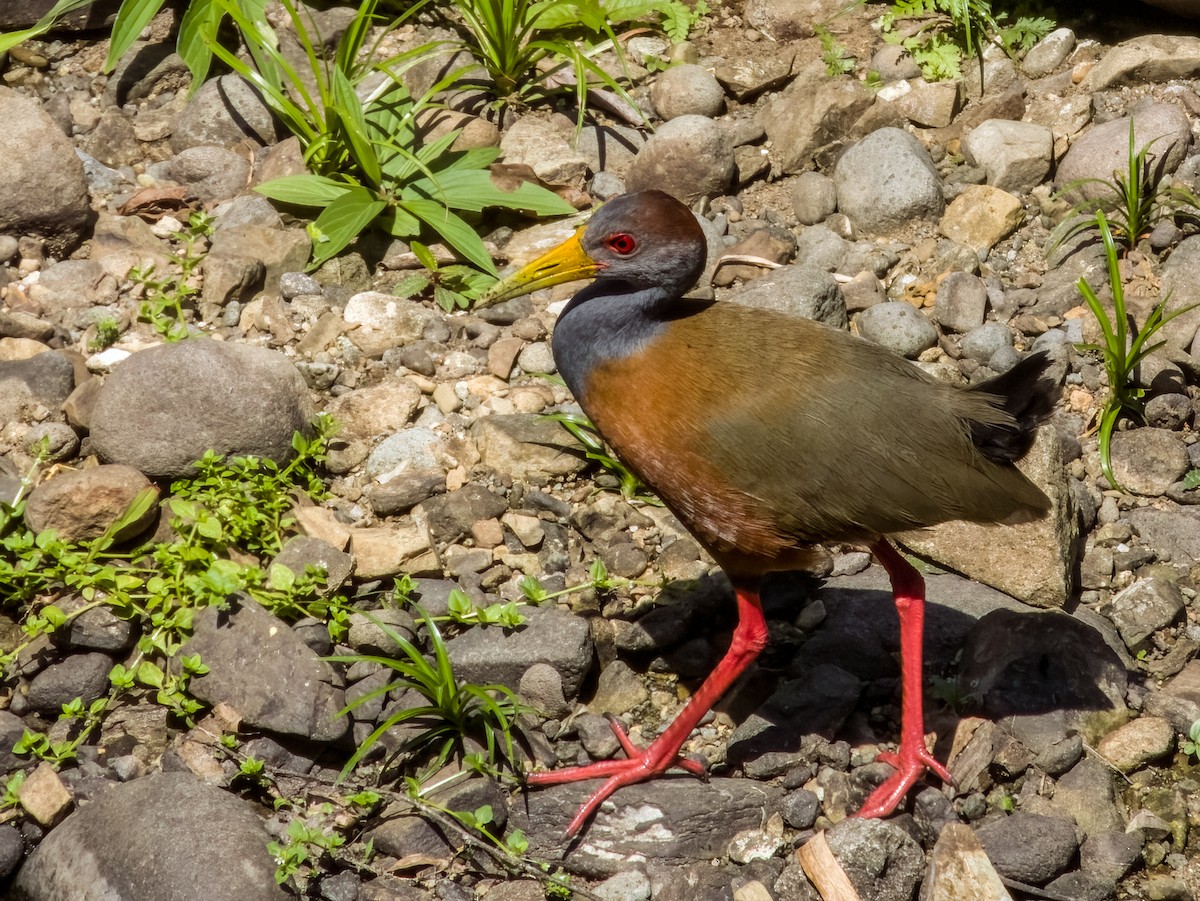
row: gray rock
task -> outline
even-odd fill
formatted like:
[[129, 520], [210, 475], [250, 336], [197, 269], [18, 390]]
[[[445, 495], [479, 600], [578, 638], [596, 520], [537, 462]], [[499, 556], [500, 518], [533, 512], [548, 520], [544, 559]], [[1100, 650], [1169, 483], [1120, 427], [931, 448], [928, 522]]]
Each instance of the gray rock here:
[[523, 829], [530, 841], [530, 852], [553, 862], [564, 862], [568, 870], [588, 877], [605, 877], [650, 863], [654, 868], [677, 868], [698, 860], [722, 858], [731, 839], [741, 831], [761, 827], [763, 810], [777, 803], [782, 790], [745, 779], [714, 778], [704, 782], [690, 777], [659, 779], [620, 789], [601, 806], [578, 843], [566, 844], [562, 840], [564, 829], [593, 788], [590, 784], [568, 784], [529, 790], [523, 804], [514, 805], [509, 826]]
[[752, 307], [776, 310], [796, 316], [823, 322], [835, 328], [845, 328], [847, 321], [845, 304], [835, 279], [829, 273], [803, 265], [794, 265], [780, 268], [758, 278], [729, 296], [729, 301]]
[[1174, 250], [1162, 266], [1161, 275], [1160, 298], [1166, 300], [1168, 312], [1182, 311], [1191, 306], [1186, 312], [1181, 312], [1165, 324], [1159, 334], [1170, 347], [1185, 350], [1192, 348], [1200, 321], [1200, 307], [1195, 306], [1200, 300], [1200, 284], [1193, 275], [1200, 266], [1200, 235], [1194, 235], [1183, 240]]
[[27, 421], [27, 409], [38, 404], [57, 410], [67, 400], [75, 386], [74, 368], [67, 357], [57, 352], [47, 352], [22, 360], [0, 360], [0, 421], [10, 422]]
[[734, 149], [723, 125], [703, 116], [683, 115], [662, 125], [643, 147], [631, 165], [626, 178], [628, 190], [632, 192], [654, 188], [665, 191], [689, 205], [702, 199], [715, 197], [725, 193], [731, 185], [735, 170]]
[[629, 870], [610, 877], [598, 885], [594, 886], [591, 890], [600, 901], [649, 901], [651, 894], [651, 886], [649, 878], [639, 870]]
[[1116, 897], [1116, 887], [1112, 881], [1085, 871], [1067, 872], [1048, 883], [1045, 888], [1047, 893], [1053, 893], [1052, 897], [1070, 898], [1074, 901], [1113, 901]]
[[558, 423], [534, 414], [517, 414], [487, 415], [471, 424], [471, 434], [475, 441], [483, 464], [509, 476], [515, 481], [525, 481], [537, 485], [543, 485], [554, 477], [571, 475], [582, 470], [587, 464], [582, 445]]
[[800, 788], [789, 793], [783, 800], [781, 804], [781, 812], [786, 823], [794, 829], [806, 829], [812, 826], [820, 809], [820, 799], [817, 794], [806, 789]]
[[626, 664], [620, 660], [616, 660], [603, 668], [598, 681], [595, 693], [588, 705], [590, 711], [597, 714], [620, 714], [629, 712], [649, 698], [649, 692], [641, 678]]
[[981, 123], [966, 134], [962, 141], [963, 155], [970, 164], [981, 166], [987, 174], [987, 184], [1015, 193], [1026, 193], [1043, 181], [1049, 173], [1053, 157], [1054, 136], [1050, 129], [1034, 123], [997, 119], [990, 119]]
[[810, 169], [815, 158], [863, 134], [855, 126], [876, 101], [873, 93], [856, 79], [848, 77], [828, 78], [823, 63], [817, 61], [806, 68], [787, 88], [764, 103], [760, 116], [770, 142], [772, 163], [787, 175]]
[[0, 232], [18, 235], [37, 235], [45, 238], [47, 250], [55, 256], [63, 256], [83, 241], [92, 218], [83, 166], [71, 142], [40, 104], [4, 86], [0, 91], [0, 119], [7, 124], [0, 135], [0, 156], [5, 162], [0, 199]]
[[[303, 229], [286, 229], [250, 224], [229, 226], [215, 231], [203, 266], [206, 273], [221, 260], [233, 270], [238, 266], [247, 267], [256, 280], [261, 267], [262, 285], [274, 291], [282, 273], [302, 269], [308, 261], [311, 251], [311, 241]], [[211, 299], [211, 292], [205, 291], [202, 296], [206, 302]]]
[[[1082, 82], [1081, 89], [1090, 94], [1115, 85], [1170, 81], [1176, 79], [1189, 79], [1200, 75], [1200, 38], [1192, 35], [1147, 34], [1121, 43], [1107, 52]], [[1160, 5], [1171, 4], [1171, 8], [1177, 10], [1183, 9], [1185, 0], [1159, 0]]]
[[847, 150], [838, 161], [833, 176], [837, 189], [840, 210], [848, 216], [857, 228], [870, 232], [884, 232], [909, 223], [914, 218], [939, 216], [945, 206], [940, 179], [928, 153], [915, 137], [897, 128], [883, 128], [874, 132]]
[[983, 324], [987, 305], [987, 287], [979, 277], [965, 272], [950, 272], [938, 287], [934, 309], [936, 318], [943, 329], [961, 333], [969, 332]]
[[[963, 666], [959, 676], [960, 689], [981, 699], [993, 717], [1032, 715], [1054, 710], [1081, 724], [1095, 710], [1123, 709], [1127, 677], [1123, 664], [1097, 631], [1072, 616], [1055, 612], [1022, 613], [1000, 609], [986, 615], [970, 629], [962, 650]], [[1040, 753], [1044, 743], [1035, 736], [1018, 737], [1035, 753]]]
[[32, 455], [42, 454], [48, 462], [63, 462], [74, 458], [79, 450], [80, 444], [79, 436], [69, 424], [58, 422], [45, 422], [34, 425], [27, 433], [25, 439], [26, 450]]
[[344, 693], [337, 685], [332, 667], [315, 654], [292, 630], [282, 627], [281, 623], [256, 602], [246, 600], [230, 612], [208, 607], [195, 615], [192, 636], [180, 653], [199, 654], [210, 671], [191, 680], [188, 691], [208, 704], [227, 703], [241, 715], [244, 723], [270, 731], [325, 742], [339, 739], [349, 727], [348, 718], [337, 715], [344, 705]]
[[1147, 641], [1154, 632], [1173, 623], [1185, 609], [1185, 601], [1178, 587], [1172, 582], [1163, 579], [1151, 577], [1137, 581], [1114, 596], [1106, 612], [1116, 627], [1127, 647], [1135, 652], [1149, 646]]
[[406, 513], [418, 504], [446, 491], [446, 475], [439, 469], [403, 473], [389, 479], [386, 483], [368, 486], [365, 493], [373, 511], [380, 517], [387, 517]]
[[1079, 846], [1075, 825], [1070, 819], [1018, 812], [1011, 815], [984, 822], [976, 830], [980, 841], [997, 871], [1003, 876], [1030, 884], [1043, 885], [1067, 869]]
[[0, 826], [0, 880], [8, 881], [24, 857], [24, 842], [20, 832], [15, 826], [7, 825]]
[[228, 199], [244, 191], [250, 179], [251, 165], [245, 154], [212, 145], [202, 145], [180, 151], [167, 164], [170, 178], [186, 186], [204, 202], [210, 202]]
[[1142, 837], [1134, 833], [1129, 833], [1122, 830], [1111, 830], [1091, 834], [1083, 842], [1080, 848], [1080, 859], [1081, 869], [1114, 882], [1122, 878], [1140, 859], [1142, 847]]
[[1194, 413], [1191, 400], [1186, 394], [1168, 393], [1154, 396], [1147, 402], [1144, 410], [1147, 422], [1151, 427], [1180, 432], [1191, 420]]
[[620, 745], [607, 718], [592, 713], [583, 713], [574, 720], [575, 729], [581, 745], [593, 761], [609, 759], [617, 755], [620, 750]]
[[189, 148], [204, 145], [231, 147], [248, 138], [263, 146], [274, 144], [280, 137], [279, 124], [256, 90], [248, 83], [235, 74], [230, 73], [206, 82], [197, 90], [179, 116], [171, 136], [171, 148], [177, 153]]
[[[208, 897], [256, 901], [279, 901], [288, 897], [274, 880], [275, 864], [266, 848], [271, 839], [252, 805], [187, 773], [154, 775], [108, 788], [89, 804], [80, 808], [50, 833], [32, 853], [18, 875], [13, 890], [28, 901], [51, 901], [62, 898], [125, 901], [153, 898], [157, 901], [192, 901], [200, 885]], [[163, 834], [175, 836], [171, 842], [163, 843]]]
[[[336, 473], [347, 472], [367, 458], [373, 441], [381, 434], [392, 435], [404, 429], [421, 400], [421, 391], [410, 379], [392, 376], [378, 383], [352, 391], [335, 398], [326, 405], [326, 410], [341, 427], [333, 446], [330, 450], [327, 468]], [[420, 434], [412, 437], [396, 438], [396, 442], [403, 447], [408, 440], [420, 444]]]
[[98, 394], [91, 419], [93, 448], [105, 461], [132, 465], [151, 478], [177, 478], [196, 474], [192, 464], [210, 450], [227, 455], [257, 455], [282, 463], [293, 457], [292, 439], [294, 432], [307, 430], [313, 414], [306, 386], [293, 365], [281, 354], [259, 347], [203, 339], [162, 345], [133, 354], [115, 369]]
[[894, 823], [885, 820], [849, 818], [840, 822], [826, 832], [826, 839], [830, 849], [841, 864], [863, 901], [907, 901], [911, 898], [924, 870], [924, 855], [918, 843], [903, 829]]
[[1200, 563], [1200, 518], [1182, 511], [1189, 508], [1172, 506], [1165, 509], [1141, 508], [1130, 510], [1125, 516], [1140, 536], [1144, 545], [1168, 552], [1175, 563]]
[[[604, 199], [625, 192], [623, 179], [638, 152], [647, 139], [638, 129], [609, 123], [609, 125], [586, 125], [575, 139], [575, 147], [587, 160], [589, 171], [595, 173], [591, 190]], [[603, 193], [596, 185], [598, 180], [602, 189], [606, 181], [611, 184], [610, 192]]]
[[837, 192], [833, 181], [829, 176], [813, 171], [804, 171], [795, 177], [792, 192], [792, 207], [798, 221], [803, 225], [812, 225], [822, 221], [837, 209]]
[[102, 653], [92, 652], [67, 656], [38, 673], [29, 684], [26, 701], [33, 710], [58, 712], [61, 707], [77, 697], [82, 698], [85, 706], [107, 693], [109, 686], [108, 675], [113, 665], [113, 659]]
[[[156, 499], [158, 493], [147, 478], [134, 467], [116, 464], [61, 472], [54, 478], [40, 483], [30, 492], [25, 510], [25, 522], [34, 533], [53, 528], [63, 540], [75, 542], [90, 540], [103, 534], [123, 515], [141, 491], [152, 490]], [[158, 514], [157, 504], [148, 503], [141, 516], [114, 536], [115, 540], [122, 541], [139, 534], [154, 522]]]
[[937, 344], [937, 331], [926, 316], [909, 303], [898, 301], [878, 304], [867, 308], [860, 313], [857, 321], [859, 333], [865, 338], [910, 359], [914, 359], [924, 351]]
[[1076, 40], [1074, 32], [1068, 28], [1063, 27], [1054, 30], [1037, 42], [1026, 54], [1021, 63], [1021, 68], [1025, 74], [1035, 78], [1050, 74], [1064, 62], [1074, 48]]
[[1131, 493], [1148, 496], [1157, 496], [1165, 493], [1170, 486], [1181, 479], [1190, 467], [1185, 446], [1177, 433], [1159, 428], [1140, 428], [1114, 434], [1111, 443], [1111, 456], [1113, 472], [1119, 484]]
[[697, 115], [710, 118], [714, 118], [722, 114], [725, 108], [724, 91], [712, 73], [704, 67], [696, 64], [679, 64], [671, 67], [658, 75], [651, 87], [650, 96], [655, 110], [663, 120], [670, 120], [685, 115]]
[[519, 682], [518, 691], [523, 700], [548, 717], [559, 718], [569, 713], [571, 708], [565, 696], [562, 678], [557, 669], [547, 663], [535, 663], [526, 670]]
[[[1055, 186], [1061, 189], [1080, 179], [1093, 178], [1112, 181], [1114, 171], [1124, 172], [1128, 164], [1128, 138], [1130, 117], [1121, 117], [1092, 127], [1073, 143], [1059, 164], [1055, 178]], [[1149, 145], [1148, 159], [1152, 165], [1161, 165], [1165, 173], [1172, 173], [1187, 155], [1192, 139], [1188, 117], [1181, 107], [1166, 102], [1142, 105], [1133, 112], [1135, 152]], [[1093, 198], [1109, 196], [1112, 192], [1097, 184], [1085, 184], [1072, 189], [1075, 196]]]
[[508, 509], [508, 504], [504, 499], [478, 484], [470, 483], [456, 491], [427, 500], [423, 507], [430, 531], [436, 539], [449, 543], [457, 542], [469, 534], [473, 525], [482, 520], [496, 519]]
[[[115, 652], [125, 650], [132, 646], [134, 639], [133, 625], [131, 621], [119, 618], [107, 606], [98, 606], [72, 617], [66, 637], [67, 643], [73, 648], [106, 652]], [[78, 608], [65, 599], [58, 604], [66, 613]], [[78, 606], [83, 606], [85, 602], [81, 596], [74, 599]]]
[[552, 185], [573, 185], [581, 188], [587, 169], [587, 159], [580, 153], [571, 149], [572, 125], [565, 117], [560, 116], [547, 119], [533, 116], [525, 116], [516, 120], [505, 132], [500, 143], [506, 163], [528, 165], [542, 181]]
[[971, 359], [986, 363], [1000, 350], [1013, 347], [1014, 338], [1011, 329], [1005, 324], [998, 322], [987, 322], [973, 329], [962, 337], [960, 347], [963, 355]]
[[920, 77], [888, 85], [880, 92], [883, 99], [888, 100], [899, 113], [914, 124], [939, 128], [949, 126], [959, 108], [961, 98], [959, 82], [953, 80], [929, 82]]
[[840, 270], [850, 248], [850, 243], [825, 225], [813, 225], [803, 229], [796, 241], [796, 257], [804, 266], [832, 272]]
[[792, 0], [752, 0], [746, 6], [744, 14], [748, 24], [770, 36], [773, 40], [783, 42], [811, 36], [813, 32], [813, 23], [823, 22], [836, 15], [838, 8], [836, 0], [803, 0], [799, 3]]
[[562, 678], [564, 694], [569, 698], [576, 694], [592, 663], [592, 640], [587, 620], [554, 608], [531, 608], [526, 613], [526, 622], [516, 629], [480, 628], [467, 630], [445, 642], [456, 673], [460, 679], [481, 683], [500, 683], [516, 690], [525, 672], [535, 663], [545, 663], [555, 668]]
[[396, 476], [412, 471], [428, 472], [444, 468], [446, 450], [444, 439], [430, 428], [420, 427], [411, 427], [402, 429], [384, 440], [373, 449], [367, 459], [364, 470], [368, 478], [388, 482]]

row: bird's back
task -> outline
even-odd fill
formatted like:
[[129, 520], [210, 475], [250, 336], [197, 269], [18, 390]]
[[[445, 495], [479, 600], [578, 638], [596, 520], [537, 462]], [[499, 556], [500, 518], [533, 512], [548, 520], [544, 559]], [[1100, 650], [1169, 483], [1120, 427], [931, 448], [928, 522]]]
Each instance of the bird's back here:
[[[588, 373], [585, 409], [618, 453], [646, 480], [723, 565], [735, 572], [793, 568], [805, 545], [826, 540], [873, 539], [883, 534], [955, 519], [1005, 523], [1033, 518], [1049, 508], [1045, 496], [991, 447], [1028, 446], [1023, 436], [1050, 405], [1036, 402], [1022, 424], [1005, 398], [979, 390], [960, 390], [933, 380], [908, 362], [868, 342], [811, 321], [728, 303], [708, 304], [682, 301], [681, 313], [638, 352], [600, 362]], [[1010, 392], [1038, 381], [1037, 372], [998, 386]]]

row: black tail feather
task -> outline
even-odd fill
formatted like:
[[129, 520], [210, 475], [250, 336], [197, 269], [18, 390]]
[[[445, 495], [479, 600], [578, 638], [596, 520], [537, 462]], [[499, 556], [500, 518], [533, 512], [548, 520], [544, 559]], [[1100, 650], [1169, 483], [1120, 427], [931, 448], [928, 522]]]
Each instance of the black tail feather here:
[[1026, 357], [1005, 373], [973, 386], [969, 390], [994, 397], [998, 402], [998, 406], [1013, 417], [1016, 426], [972, 421], [970, 427], [972, 441], [985, 457], [999, 463], [1008, 463], [1020, 459], [1030, 448], [1037, 427], [1053, 410], [1060, 393], [1059, 383], [1049, 373], [1054, 361], [1046, 351], [1040, 351]]

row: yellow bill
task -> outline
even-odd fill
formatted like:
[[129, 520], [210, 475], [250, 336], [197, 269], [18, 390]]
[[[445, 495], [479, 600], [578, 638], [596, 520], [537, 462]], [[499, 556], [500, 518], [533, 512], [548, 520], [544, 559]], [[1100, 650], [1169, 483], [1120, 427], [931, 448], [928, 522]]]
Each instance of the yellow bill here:
[[536, 290], [565, 282], [595, 277], [602, 267], [588, 256], [582, 245], [581, 239], [586, 227], [580, 227], [571, 238], [496, 283], [476, 301], [475, 307], [483, 307], [530, 293]]

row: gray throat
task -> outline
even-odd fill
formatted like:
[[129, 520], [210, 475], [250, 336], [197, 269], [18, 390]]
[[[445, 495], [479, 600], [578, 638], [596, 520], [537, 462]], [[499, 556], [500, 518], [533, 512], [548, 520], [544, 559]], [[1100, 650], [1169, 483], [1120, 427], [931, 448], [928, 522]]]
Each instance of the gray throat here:
[[587, 286], [575, 295], [560, 315], [554, 328], [552, 347], [556, 365], [567, 386], [587, 412], [586, 376], [598, 365], [606, 361], [626, 357], [639, 351], [665, 328], [666, 322], [660, 313], [661, 305], [667, 300], [661, 288], [636, 286], [611, 280], [601, 280]]

